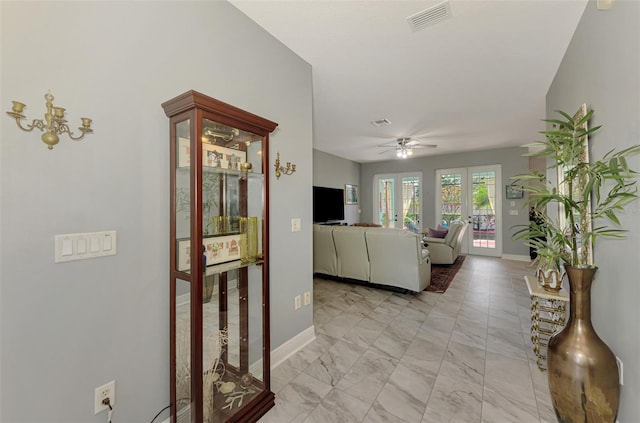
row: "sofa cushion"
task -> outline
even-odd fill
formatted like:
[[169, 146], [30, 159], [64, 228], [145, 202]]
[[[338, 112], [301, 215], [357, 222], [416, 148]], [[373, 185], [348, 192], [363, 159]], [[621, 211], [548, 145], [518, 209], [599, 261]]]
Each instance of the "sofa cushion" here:
[[371, 269], [370, 281], [375, 284], [392, 286], [416, 292], [422, 291], [430, 282], [431, 264], [429, 260], [429, 250], [422, 248], [420, 235], [402, 229], [368, 228], [366, 232], [366, 240]]
[[463, 224], [463, 223], [459, 222], [455, 222], [450, 225], [449, 230], [444, 239], [445, 244], [450, 245], [451, 247], [456, 240], [457, 235], [459, 231]]
[[337, 268], [339, 277], [368, 281], [370, 273], [369, 264], [369, 260], [365, 238], [365, 231], [369, 229], [364, 227], [342, 226], [334, 226], [332, 232], [337, 255]]
[[429, 237], [438, 238], [445, 238], [449, 230], [445, 228], [443, 229], [438, 229], [428, 228], [427, 236]]
[[337, 255], [333, 238], [333, 228], [330, 226], [314, 224], [313, 227], [313, 246], [314, 250], [313, 259], [313, 265], [314, 273], [318, 273], [337, 276], [338, 272], [337, 267]]

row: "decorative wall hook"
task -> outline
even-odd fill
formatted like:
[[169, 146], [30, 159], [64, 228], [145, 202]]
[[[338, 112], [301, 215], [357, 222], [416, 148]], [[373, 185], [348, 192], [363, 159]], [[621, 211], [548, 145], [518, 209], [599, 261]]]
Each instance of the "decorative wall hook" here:
[[81, 118], [82, 126], [77, 128], [82, 132], [79, 136], [75, 136], [67, 124], [67, 120], [64, 119], [65, 109], [61, 107], [57, 107], [53, 105], [54, 96], [49, 91], [45, 96], [47, 110], [43, 119], [34, 119], [31, 124], [27, 124], [26, 127], [22, 125], [21, 120], [26, 118], [22, 113], [26, 105], [17, 101], [12, 101], [13, 105], [11, 112], [6, 113], [15, 119], [19, 128], [30, 133], [35, 127], [44, 132], [41, 138], [50, 150], [59, 142], [59, 134], [67, 133], [70, 139], [75, 140], [80, 140], [87, 134], [93, 133], [91, 126], [92, 120], [86, 117]]
[[275, 173], [277, 180], [282, 174], [286, 175], [290, 175], [293, 174], [296, 170], [296, 165], [289, 162], [286, 162], [286, 166], [284, 167], [280, 165], [280, 155], [278, 151], [277, 156], [275, 163]]

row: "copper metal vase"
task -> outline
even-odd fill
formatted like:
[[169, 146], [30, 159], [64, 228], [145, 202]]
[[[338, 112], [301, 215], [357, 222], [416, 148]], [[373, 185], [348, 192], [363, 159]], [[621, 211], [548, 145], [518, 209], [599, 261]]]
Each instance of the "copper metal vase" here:
[[575, 267], [567, 266], [566, 271], [568, 276], [570, 289], [570, 314], [566, 327], [550, 339], [548, 344], [547, 357], [549, 384], [552, 402], [559, 423], [613, 423], [616, 419], [620, 395], [618, 372], [615, 355], [596, 333], [591, 322], [591, 286], [597, 267]]

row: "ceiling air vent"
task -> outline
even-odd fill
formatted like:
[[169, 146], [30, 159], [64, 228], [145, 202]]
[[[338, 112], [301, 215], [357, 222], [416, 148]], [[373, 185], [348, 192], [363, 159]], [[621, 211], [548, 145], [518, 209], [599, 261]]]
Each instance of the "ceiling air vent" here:
[[380, 119], [372, 121], [371, 123], [376, 126], [384, 126], [392, 124], [390, 123], [392, 122], [385, 118], [384, 119]]
[[434, 24], [451, 17], [451, 9], [448, 1], [444, 1], [430, 8], [410, 16], [406, 18], [413, 31], [418, 31], [430, 25]]

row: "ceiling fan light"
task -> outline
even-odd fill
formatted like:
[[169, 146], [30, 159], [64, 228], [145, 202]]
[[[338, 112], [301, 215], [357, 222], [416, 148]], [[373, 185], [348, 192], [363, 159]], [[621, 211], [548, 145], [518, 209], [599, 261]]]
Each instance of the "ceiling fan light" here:
[[410, 148], [408, 148], [407, 151], [407, 155], [410, 156], [413, 154], [413, 150]]
[[407, 158], [407, 152], [406, 150], [402, 152], [402, 158], [405, 159]]
[[402, 151], [401, 149], [397, 149], [396, 152], [398, 158], [399, 156], [399, 159], [402, 155]]

